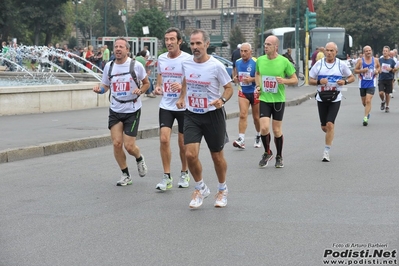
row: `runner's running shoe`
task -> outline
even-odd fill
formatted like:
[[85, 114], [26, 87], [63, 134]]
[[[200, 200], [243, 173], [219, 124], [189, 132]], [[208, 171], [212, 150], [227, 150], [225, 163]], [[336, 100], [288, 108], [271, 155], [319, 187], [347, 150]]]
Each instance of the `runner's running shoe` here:
[[382, 102], [381, 103], [380, 109], [383, 111], [385, 108], [385, 102], [386, 101]]
[[180, 188], [185, 188], [189, 187], [189, 184], [190, 178], [189, 174], [185, 172], [181, 172], [181, 175], [179, 179], [178, 186]]
[[366, 117], [364, 117], [363, 122], [363, 126], [367, 126], [368, 124], [368, 118]]
[[254, 146], [256, 148], [260, 148], [261, 146], [261, 137], [260, 136], [256, 136]]
[[171, 189], [173, 185], [173, 178], [168, 176], [167, 174], [163, 174], [163, 177], [160, 183], [157, 184], [156, 189], [164, 191], [167, 189]]
[[328, 151], [324, 151], [323, 156], [323, 157], [322, 161], [325, 162], [330, 162], [329, 152]]
[[262, 156], [262, 158], [259, 163], [259, 167], [261, 168], [265, 168], [268, 164], [269, 161], [273, 158], [273, 154], [271, 152], [270, 154], [264, 153]]
[[389, 113], [390, 112], [389, 107], [386, 107], [385, 110], [386, 113]]
[[117, 182], [117, 186], [122, 186], [131, 185], [132, 183], [132, 179], [127, 174], [123, 173], [120, 180], [118, 181]]
[[147, 166], [145, 162], [144, 156], [142, 155], [141, 154], [142, 160], [138, 162], [137, 161], [137, 166], [139, 174], [140, 177], [144, 177], [147, 173]]
[[189, 205], [190, 208], [197, 208], [201, 206], [203, 202], [203, 198], [204, 199], [209, 196], [210, 192], [209, 188], [205, 185], [206, 186], [202, 189], [201, 190], [195, 189], [192, 195], [192, 199]]
[[227, 186], [225, 190], [219, 190], [217, 194], [215, 196], [216, 200], [214, 206], [217, 207], [225, 207], [227, 204], [227, 199], [228, 191]]
[[284, 167], [283, 160], [282, 156], [278, 155], [277, 154], [276, 159], [275, 168], [282, 168]]
[[233, 142], [233, 146], [241, 149], [245, 149], [245, 142], [246, 141], [242, 140], [243, 139], [239, 137], [238, 139]]

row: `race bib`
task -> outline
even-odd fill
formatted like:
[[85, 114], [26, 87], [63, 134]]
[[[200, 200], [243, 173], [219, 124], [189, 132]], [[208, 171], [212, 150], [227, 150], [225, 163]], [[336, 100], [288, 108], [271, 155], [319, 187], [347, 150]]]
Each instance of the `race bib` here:
[[180, 90], [172, 90], [171, 85], [176, 82], [181, 84], [181, 79], [169, 79], [166, 81], [164, 81], [163, 85], [163, 89], [164, 93], [180, 93]]
[[266, 92], [273, 93], [277, 93], [278, 89], [278, 83], [276, 79], [276, 77], [268, 76], [262, 76], [263, 91]]
[[115, 96], [126, 96], [130, 90], [130, 82], [113, 82], [112, 85], [113, 92], [117, 95]]
[[208, 104], [207, 93], [205, 92], [190, 92], [188, 95], [188, 101], [189, 109], [196, 113], [204, 113], [206, 112], [208, 108]]
[[363, 79], [366, 80], [372, 80], [374, 76], [374, 70], [372, 67], [371, 69], [367, 69], [369, 70], [365, 73], [363, 73]]
[[336, 82], [328, 82], [328, 83], [322, 86], [321, 87], [321, 91], [333, 91], [337, 90], [337, 86], [338, 86]]
[[388, 68], [390, 68], [390, 64], [384, 63], [383, 64], [382, 62], [381, 67], [382, 72], [387, 73], [389, 73]]
[[250, 77], [250, 73], [248, 72], [239, 72], [239, 77], [238, 75], [239, 81], [241, 86], [246, 86], [250, 85], [250, 83], [246, 83], [243, 81], [245, 77]]

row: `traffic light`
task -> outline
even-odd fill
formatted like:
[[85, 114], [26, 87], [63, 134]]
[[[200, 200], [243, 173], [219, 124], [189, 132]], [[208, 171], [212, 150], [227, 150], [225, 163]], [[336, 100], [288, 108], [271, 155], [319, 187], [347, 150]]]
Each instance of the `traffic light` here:
[[316, 12], [308, 12], [308, 29], [309, 31], [316, 27]]
[[316, 12], [310, 12], [308, 8], [306, 8], [305, 19], [305, 30], [308, 31], [309, 31], [316, 27]]

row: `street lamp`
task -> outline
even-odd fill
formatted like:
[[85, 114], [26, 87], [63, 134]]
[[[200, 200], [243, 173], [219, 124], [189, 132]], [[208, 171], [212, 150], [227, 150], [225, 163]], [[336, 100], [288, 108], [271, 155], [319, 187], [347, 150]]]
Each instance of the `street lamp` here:
[[[227, 8], [227, 12], [225, 11], [224, 13], [222, 10], [222, 19], [223, 21], [225, 17], [226, 18], [227, 28], [228, 35], [228, 39], [229, 39], [231, 28], [232, 30], [232, 26], [235, 22], [235, 13], [232, 11], [229, 3], [227, 3], [228, 7]], [[232, 17], [233, 19], [233, 20], [231, 19]]]
[[106, 30], [107, 26], [106, 28], [107, 22], [107, 2], [108, 1], [104, 0], [104, 36], [107, 36], [107, 28]]
[[82, 1], [73, 0], [72, 2], [75, 6], [75, 24], [76, 36], [76, 40], [78, 37], [78, 29], [77, 14], [77, 5], [82, 3], [80, 2]]
[[174, 24], [176, 28], [177, 26], [177, 3], [176, 5], [177, 0], [175, 0], [174, 5]]
[[119, 10], [118, 14], [120, 15], [122, 20], [124, 24], [125, 31], [126, 37], [128, 37], [127, 28], [126, 20], [127, 20], [126, 16], [127, 12], [126, 9], [122, 9], [124, 10]]

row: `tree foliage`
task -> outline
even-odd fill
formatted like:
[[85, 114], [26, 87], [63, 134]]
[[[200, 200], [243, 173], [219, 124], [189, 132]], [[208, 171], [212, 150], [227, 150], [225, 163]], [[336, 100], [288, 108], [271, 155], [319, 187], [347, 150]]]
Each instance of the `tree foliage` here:
[[[123, 22], [118, 14], [118, 10], [126, 8], [126, 0], [84, 0], [80, 5], [73, 5], [71, 0], [0, 0], [0, 39], [6, 41], [16, 37], [19, 43], [41, 45], [51, 42], [65, 41], [69, 39], [71, 31], [75, 30], [75, 23], [78, 22], [78, 27], [86, 38], [90, 38], [90, 29], [92, 36], [121, 36], [125, 35]], [[317, 26], [336, 27], [344, 27], [353, 38], [356, 50], [360, 50], [364, 45], [370, 45], [376, 52], [380, 52], [385, 44], [396, 48], [399, 38], [399, 19], [399, 0], [358, 0], [354, 1], [342, 0], [315, 1], [315, 10], [317, 14]], [[129, 36], [143, 36], [142, 27], [149, 26], [150, 36], [162, 38], [164, 32], [170, 25], [163, 12], [159, 9], [158, 2], [154, 0], [135, 0], [137, 9], [135, 15], [127, 14]], [[270, 8], [264, 8], [264, 30], [279, 27], [295, 26], [297, 14], [297, 1], [270, 0]], [[300, 6], [299, 11], [300, 27], [303, 28], [304, 15], [308, 0], [299, 0]]]
[[170, 23], [163, 12], [158, 10], [157, 8], [151, 8], [149, 9], [142, 9], [135, 14], [129, 21], [128, 32], [130, 36], [143, 37], [144, 35], [142, 29], [144, 26], [148, 26], [149, 30], [149, 36], [158, 38], [163, 40], [165, 30], [170, 27]]
[[357, 50], [361, 50], [362, 46], [369, 45], [377, 52], [382, 50], [383, 45], [388, 45], [393, 48], [396, 45], [399, 38], [399, 32], [395, 30], [399, 27], [399, 22], [397, 18], [399, 15], [398, 0], [387, 1], [383, 0], [359, 0], [355, 1], [335, 0], [327, 0], [325, 4], [316, 6], [318, 26], [323, 26], [342, 27], [346, 28], [348, 33], [354, 38], [354, 45]]
[[241, 29], [237, 23], [232, 30], [231, 28], [230, 36], [229, 37], [229, 41], [231, 53], [235, 50], [238, 44], [246, 42], [244, 35], [241, 30]]

